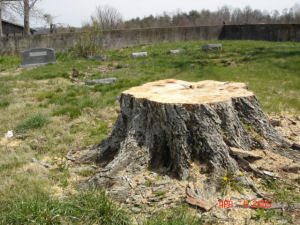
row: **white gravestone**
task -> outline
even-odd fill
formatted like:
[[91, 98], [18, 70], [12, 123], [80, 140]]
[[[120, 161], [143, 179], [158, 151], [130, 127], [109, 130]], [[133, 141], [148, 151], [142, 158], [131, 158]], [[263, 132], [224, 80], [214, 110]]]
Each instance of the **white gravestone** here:
[[185, 50], [181, 49], [176, 49], [178, 50], [171, 50], [167, 53], [170, 54], [178, 54], [183, 52]]
[[136, 52], [138, 53], [133, 53], [132, 52], [131, 57], [135, 58], [140, 57], [144, 57], [148, 55], [148, 53], [146, 52]]

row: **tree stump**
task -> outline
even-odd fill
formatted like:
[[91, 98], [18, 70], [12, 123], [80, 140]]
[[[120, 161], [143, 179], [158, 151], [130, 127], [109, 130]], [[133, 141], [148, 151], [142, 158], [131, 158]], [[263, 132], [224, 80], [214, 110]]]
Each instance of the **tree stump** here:
[[254, 94], [247, 89], [247, 85], [243, 83], [210, 81], [190, 82], [171, 79], [148, 83], [138, 87], [134, 87], [122, 93], [120, 97], [120, 113], [109, 138], [90, 150], [88, 156], [104, 168], [88, 181], [99, 186], [109, 187], [116, 183], [122, 176], [135, 175], [144, 171], [148, 168], [155, 169], [161, 167], [166, 168], [179, 179], [186, 180], [189, 176], [189, 170], [192, 162], [197, 160], [208, 165], [211, 182], [224, 175], [225, 170], [239, 172], [239, 167], [237, 161], [231, 153], [230, 148], [237, 148], [249, 151], [253, 149], [268, 149], [276, 151], [282, 147], [286, 147], [287, 143], [284, 138], [279, 135], [270, 124], [268, 119], [264, 114]]

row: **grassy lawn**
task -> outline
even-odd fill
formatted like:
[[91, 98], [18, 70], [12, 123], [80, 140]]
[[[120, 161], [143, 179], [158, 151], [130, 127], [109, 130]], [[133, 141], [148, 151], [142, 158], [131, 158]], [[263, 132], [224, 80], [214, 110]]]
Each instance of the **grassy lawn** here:
[[[132, 47], [103, 52], [108, 56], [108, 60], [104, 62], [82, 59], [73, 59], [71, 53], [61, 52], [57, 54], [58, 64], [29, 69], [16, 69], [20, 61], [20, 57], [0, 57], [0, 141], [8, 130], [13, 130], [18, 138], [7, 143], [2, 140], [0, 146], [0, 224], [132, 224], [130, 213], [125, 209], [121, 209], [109, 200], [102, 191], [86, 190], [82, 191], [78, 187], [79, 181], [86, 178], [85, 174], [79, 179], [72, 179], [72, 169], [64, 158], [70, 150], [83, 150], [99, 143], [108, 136], [118, 114], [118, 103], [116, 99], [122, 91], [149, 81], [170, 78], [192, 81], [207, 80], [233, 81], [246, 82], [250, 90], [254, 91], [266, 113], [285, 113], [300, 115], [300, 43], [283, 42], [279, 43], [256, 41], [223, 41], [223, 51], [203, 53], [202, 47], [206, 42], [180, 42]], [[202, 220], [188, 215], [184, 209], [179, 212], [165, 212], [145, 221], [144, 224], [199, 224]], [[117, 84], [91, 87], [79, 84], [87, 79], [117, 77]], [[46, 169], [31, 161], [32, 157], [55, 165], [55, 169]], [[130, 52], [147, 51], [149, 55], [147, 58], [130, 58]], [[69, 78], [73, 69], [79, 70], [80, 75], [77, 82]], [[183, 48], [185, 53], [175, 55], [167, 55], [168, 50]], [[173, 219], [167, 219], [174, 214]]]

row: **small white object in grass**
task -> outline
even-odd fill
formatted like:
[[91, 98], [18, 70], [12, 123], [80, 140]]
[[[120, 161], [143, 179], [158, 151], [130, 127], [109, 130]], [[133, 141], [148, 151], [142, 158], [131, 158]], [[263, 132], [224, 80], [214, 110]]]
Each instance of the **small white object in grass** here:
[[271, 177], [274, 177], [274, 173], [267, 171], [263, 171], [264, 174]]
[[12, 130], [8, 131], [5, 135], [5, 138], [12, 138], [14, 135]]
[[50, 168], [51, 166], [51, 165], [40, 161], [35, 158], [32, 158], [32, 161], [38, 164], [40, 164], [40, 165], [45, 167], [46, 168]]
[[169, 54], [178, 54], [183, 52], [185, 50], [181, 49], [176, 49], [178, 50], [171, 50], [170, 49]]
[[135, 53], [133, 53], [132, 52], [131, 57], [135, 58], [138, 57], [143, 57], [148, 55], [148, 53], [146, 52], [139, 52]]

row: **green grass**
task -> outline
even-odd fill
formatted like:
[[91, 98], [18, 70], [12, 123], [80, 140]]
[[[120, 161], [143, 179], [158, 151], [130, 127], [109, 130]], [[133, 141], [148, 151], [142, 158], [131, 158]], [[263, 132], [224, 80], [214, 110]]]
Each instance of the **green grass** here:
[[238, 191], [239, 193], [243, 194], [243, 191], [246, 186], [242, 184], [238, 177], [240, 175], [235, 174], [232, 171], [228, 170], [224, 173], [224, 176], [220, 178], [219, 179], [217, 185], [217, 191], [222, 193], [223, 196], [227, 194], [228, 190], [230, 189], [234, 191]]
[[[116, 120], [119, 104], [116, 100], [123, 90], [151, 81], [170, 78], [189, 81], [212, 80], [246, 82], [250, 90], [254, 92], [266, 113], [278, 113], [285, 112], [300, 115], [300, 43], [284, 42], [242, 41], [221, 41], [224, 50], [217, 52], [203, 52], [201, 47], [209, 41], [167, 43], [143, 46], [129, 47], [118, 50], [103, 51], [108, 57], [107, 61], [88, 60], [80, 58], [73, 58], [74, 54], [71, 50], [56, 53], [58, 64], [20, 70], [16, 69], [20, 62], [20, 56], [0, 57], [0, 138], [10, 129], [24, 136], [23, 140], [12, 139], [14, 145], [0, 145], [0, 218], [1, 224], [118, 224], [131, 224], [131, 214], [120, 209], [100, 192], [88, 191], [66, 196], [63, 200], [56, 196], [53, 187], [71, 191], [79, 183], [73, 181], [70, 169], [63, 157], [70, 151], [87, 149], [107, 138]], [[189, 214], [189, 210], [180, 210], [162, 212], [145, 221], [144, 224], [201, 224], [203, 220]], [[276, 195], [279, 200], [299, 201], [299, 198], [290, 187], [278, 185]], [[90, 87], [78, 84], [87, 80], [114, 77], [118, 79], [115, 84]], [[56, 165], [55, 169], [45, 170], [31, 164], [31, 157]], [[221, 181], [224, 187], [240, 190], [240, 186], [235, 176], [226, 173], [229, 178], [227, 182]], [[130, 52], [147, 51], [150, 55], [146, 58], [130, 58]], [[171, 49], [184, 49], [183, 54], [171, 55], [165, 54]], [[69, 78], [74, 68], [81, 74], [77, 81]], [[85, 178], [91, 173], [83, 173], [81, 177]], [[152, 186], [153, 182], [147, 181], [146, 186]], [[54, 157], [60, 157], [59, 163]], [[156, 195], [165, 195], [159, 191]]]
[[16, 125], [15, 130], [18, 133], [24, 133], [29, 130], [33, 129], [37, 129], [42, 127], [46, 125], [49, 121], [48, 117], [44, 115], [38, 114], [39, 115], [35, 115], [31, 116], [25, 120], [21, 121]]
[[187, 207], [182, 207], [184, 208], [179, 208], [174, 210], [162, 212], [155, 215], [151, 217], [152, 218], [147, 220], [142, 224], [149, 225], [166, 225], [164, 224], [173, 225], [198, 225], [205, 224], [203, 219], [200, 218], [189, 213]]
[[262, 221], [267, 222], [271, 224], [293, 224], [293, 221], [290, 215], [289, 215], [283, 211], [284, 212], [275, 211], [274, 209], [270, 209], [258, 208], [255, 213], [252, 214], [251, 218], [257, 221]]
[[6, 100], [1, 100], [0, 103], [0, 108], [5, 108], [9, 106], [10, 102]]
[[67, 196], [64, 200], [59, 200], [52, 197], [45, 193], [39, 193], [39, 195], [33, 196], [25, 196], [14, 204], [2, 205], [0, 212], [1, 217], [0, 220], [1, 224], [97, 224], [122, 225], [131, 224], [131, 220], [128, 214], [123, 209], [119, 208], [106, 197], [104, 191], [81, 191], [79, 193]]
[[64, 106], [66, 107], [62, 107], [54, 112], [53, 113], [52, 115], [54, 116], [67, 115], [72, 119], [79, 117], [81, 115], [81, 111], [78, 107], [74, 106]]
[[300, 202], [300, 194], [295, 192], [296, 186], [293, 184], [288, 184], [282, 181], [271, 180], [267, 180], [263, 179], [261, 182], [266, 191], [272, 191], [273, 199], [277, 201], [278, 202], [288, 202], [286, 203]]
[[3, 97], [4, 97], [10, 94], [11, 93], [12, 85], [7, 84], [4, 80], [3, 82], [0, 82], [0, 96]]
[[[141, 47], [126, 48], [121, 52], [117, 50], [105, 52], [110, 59], [106, 62], [100, 62], [93, 60], [87, 60], [81, 59], [73, 60], [69, 57], [58, 57], [59, 64], [42, 67], [23, 71], [20, 75], [12, 77], [6, 76], [0, 78], [0, 80], [37, 80], [61, 78], [67, 79], [73, 68], [77, 69], [82, 74], [89, 72], [95, 76], [92, 78], [108, 77], [113, 76], [119, 79], [115, 85], [101, 86], [97, 86], [92, 90], [105, 95], [106, 100], [103, 103], [104, 106], [108, 104], [113, 105], [115, 96], [127, 88], [158, 79], [172, 78], [181, 79], [192, 81], [205, 80], [205, 79], [227, 81], [239, 81], [248, 83], [250, 90], [254, 91], [258, 97], [264, 109], [268, 112], [279, 112], [286, 109], [296, 112], [300, 110], [300, 102], [297, 94], [300, 87], [300, 83], [299, 78], [300, 74], [298, 65], [300, 48], [298, 43], [282, 43], [274, 44], [270, 42], [256, 41], [222, 41], [224, 48], [221, 52], [211, 52], [205, 53], [201, 51], [201, 46], [208, 42], [171, 43], [146, 46], [145, 51], [149, 51], [149, 56], [147, 60], [141, 59], [133, 59], [129, 57], [130, 52], [135, 51], [139, 51]], [[184, 53], [176, 55], [167, 55], [166, 50], [173, 48], [180, 48], [186, 49]], [[108, 66], [115, 65], [114, 68], [105, 74], [94, 68], [100, 65], [104, 65]], [[129, 69], [121, 66], [120, 65], [129, 65]], [[189, 68], [192, 63], [196, 68]], [[81, 80], [86, 79], [82, 76]]]
[[21, 63], [21, 61], [19, 57], [7, 56], [0, 56], [0, 72], [4, 71], [11, 68], [15, 67]]

